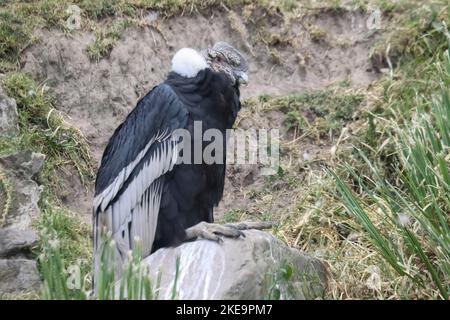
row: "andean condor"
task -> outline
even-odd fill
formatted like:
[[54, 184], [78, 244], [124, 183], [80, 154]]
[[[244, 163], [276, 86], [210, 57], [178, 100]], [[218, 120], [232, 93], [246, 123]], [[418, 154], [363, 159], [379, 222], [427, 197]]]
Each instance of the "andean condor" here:
[[200, 237], [220, 241], [219, 235], [237, 237], [242, 235], [241, 229], [267, 227], [264, 223], [246, 223], [235, 225], [223, 225], [213, 224], [213, 209], [222, 198], [225, 175], [225, 151], [221, 163], [207, 164], [203, 162], [199, 164], [177, 163], [177, 144], [171, 135], [178, 128], [187, 129], [193, 137], [194, 121], [202, 121], [202, 131], [212, 128], [218, 129], [225, 135], [226, 129], [232, 128], [241, 105], [239, 99], [239, 85], [247, 82], [247, 62], [240, 52], [227, 43], [220, 42], [200, 52], [187, 48], [179, 50], [172, 59], [172, 68], [166, 80], [141, 98], [122, 124], [115, 130], [104, 152], [96, 180], [93, 210], [94, 256], [97, 271], [100, 260], [98, 256], [102, 242], [108, 231], [116, 246], [116, 256], [119, 267], [133, 246], [135, 237], [140, 239], [142, 256], [147, 256], [159, 248], [178, 244], [186, 240]]

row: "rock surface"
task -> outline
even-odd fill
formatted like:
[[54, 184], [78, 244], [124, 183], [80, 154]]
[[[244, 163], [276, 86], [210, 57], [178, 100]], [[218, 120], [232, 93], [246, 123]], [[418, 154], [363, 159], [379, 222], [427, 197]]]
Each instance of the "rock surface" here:
[[0, 136], [12, 136], [18, 134], [19, 130], [17, 122], [17, 117], [18, 117], [16, 101], [13, 99], [5, 95], [1, 87], [0, 88]]
[[40, 285], [40, 278], [36, 263], [33, 259], [31, 251], [38, 241], [38, 236], [32, 228], [32, 222], [40, 213], [38, 205], [42, 188], [32, 179], [42, 168], [44, 161], [44, 155], [27, 151], [23, 151], [11, 155], [0, 157], [0, 172], [1, 176], [0, 193], [0, 296], [4, 294], [16, 295], [21, 293], [37, 291]]
[[[32, 219], [39, 215], [38, 204], [42, 188], [31, 178], [40, 171], [43, 166], [45, 155], [28, 151], [22, 151], [11, 155], [0, 157], [0, 169], [5, 173], [5, 177], [8, 182], [11, 191], [9, 197], [11, 201], [8, 211], [3, 219], [2, 227], [12, 226], [22, 230], [31, 228]], [[5, 208], [5, 200], [0, 198], [0, 212], [4, 212]], [[0, 193], [0, 197], [5, 198], [5, 192], [3, 189]]]
[[38, 236], [35, 231], [31, 230], [21, 230], [14, 228], [7, 228], [3, 229], [0, 229], [0, 258], [17, 257], [29, 257], [31, 253], [32, 248], [37, 244], [38, 240]]
[[313, 299], [322, 297], [327, 283], [326, 269], [320, 261], [294, 249], [287, 247], [284, 243], [267, 233], [255, 230], [245, 231], [246, 238], [236, 239], [224, 239], [222, 244], [206, 240], [199, 240], [183, 244], [175, 248], [162, 248], [147, 258], [142, 262], [149, 266], [150, 275], [154, 284], [161, 271], [160, 295], [161, 299], [170, 299], [174, 282], [174, 277], [176, 269], [176, 257], [180, 256], [180, 266], [176, 289], [178, 299], [265, 299], [269, 298], [292, 299]]
[[38, 290], [40, 285], [40, 279], [36, 264], [36, 261], [27, 259], [0, 259], [0, 294], [18, 294]]

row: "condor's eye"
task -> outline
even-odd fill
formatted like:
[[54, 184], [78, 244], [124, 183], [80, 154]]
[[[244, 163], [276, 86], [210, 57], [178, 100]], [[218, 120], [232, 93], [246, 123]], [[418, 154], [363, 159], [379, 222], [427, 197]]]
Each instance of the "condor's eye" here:
[[217, 56], [215, 60], [217, 60], [215, 61], [220, 63], [224, 60], [219, 56]]

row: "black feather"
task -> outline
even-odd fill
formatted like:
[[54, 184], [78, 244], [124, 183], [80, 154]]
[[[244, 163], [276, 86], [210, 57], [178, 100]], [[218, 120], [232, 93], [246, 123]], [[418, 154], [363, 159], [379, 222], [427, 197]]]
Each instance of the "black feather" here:
[[[226, 129], [232, 128], [240, 107], [238, 86], [232, 86], [228, 77], [224, 74], [205, 69], [192, 78], [183, 77], [175, 73], [170, 73], [164, 83], [156, 87], [140, 100], [135, 108], [115, 131], [104, 152], [101, 165], [98, 171], [95, 188], [96, 196], [106, 189], [123, 169], [132, 162], [158, 132], [166, 130], [170, 132], [178, 128], [188, 129], [193, 137], [193, 121], [202, 121], [203, 130], [214, 128], [220, 130], [224, 137]], [[213, 209], [222, 198], [225, 178], [225, 151], [223, 164], [179, 164], [159, 178], [162, 183], [162, 195], [155, 237], [152, 251], [164, 246], [176, 245], [185, 239], [185, 229], [202, 221], [213, 221]], [[140, 173], [144, 164], [160, 145], [155, 142], [122, 186], [115, 198], [111, 202], [113, 203], [128, 186]], [[93, 214], [102, 214], [100, 211]]]

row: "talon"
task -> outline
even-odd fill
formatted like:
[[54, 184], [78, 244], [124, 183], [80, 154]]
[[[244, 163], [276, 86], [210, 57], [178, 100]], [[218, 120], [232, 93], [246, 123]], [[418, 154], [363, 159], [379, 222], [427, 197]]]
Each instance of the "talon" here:
[[[217, 231], [217, 233], [232, 237], [237, 238], [241, 237], [242, 236], [246, 237], [245, 236], [242, 231], [241, 231], [233, 225], [229, 224], [224, 224], [226, 225], [220, 226], [224, 228], [218, 228], [221, 229]], [[225, 228], [227, 229], [222, 229]]]
[[242, 222], [234, 224], [227, 224], [226, 226], [237, 228], [239, 230], [249, 230], [251, 229], [260, 230], [273, 228], [274, 224], [273, 222], [265, 221], [259, 221], [257, 222]]
[[238, 228], [234, 225], [224, 225], [202, 222], [186, 230], [186, 240], [198, 238], [202, 238], [211, 240], [220, 243], [224, 240], [218, 236], [222, 236], [234, 238], [245, 237], [245, 234]]

